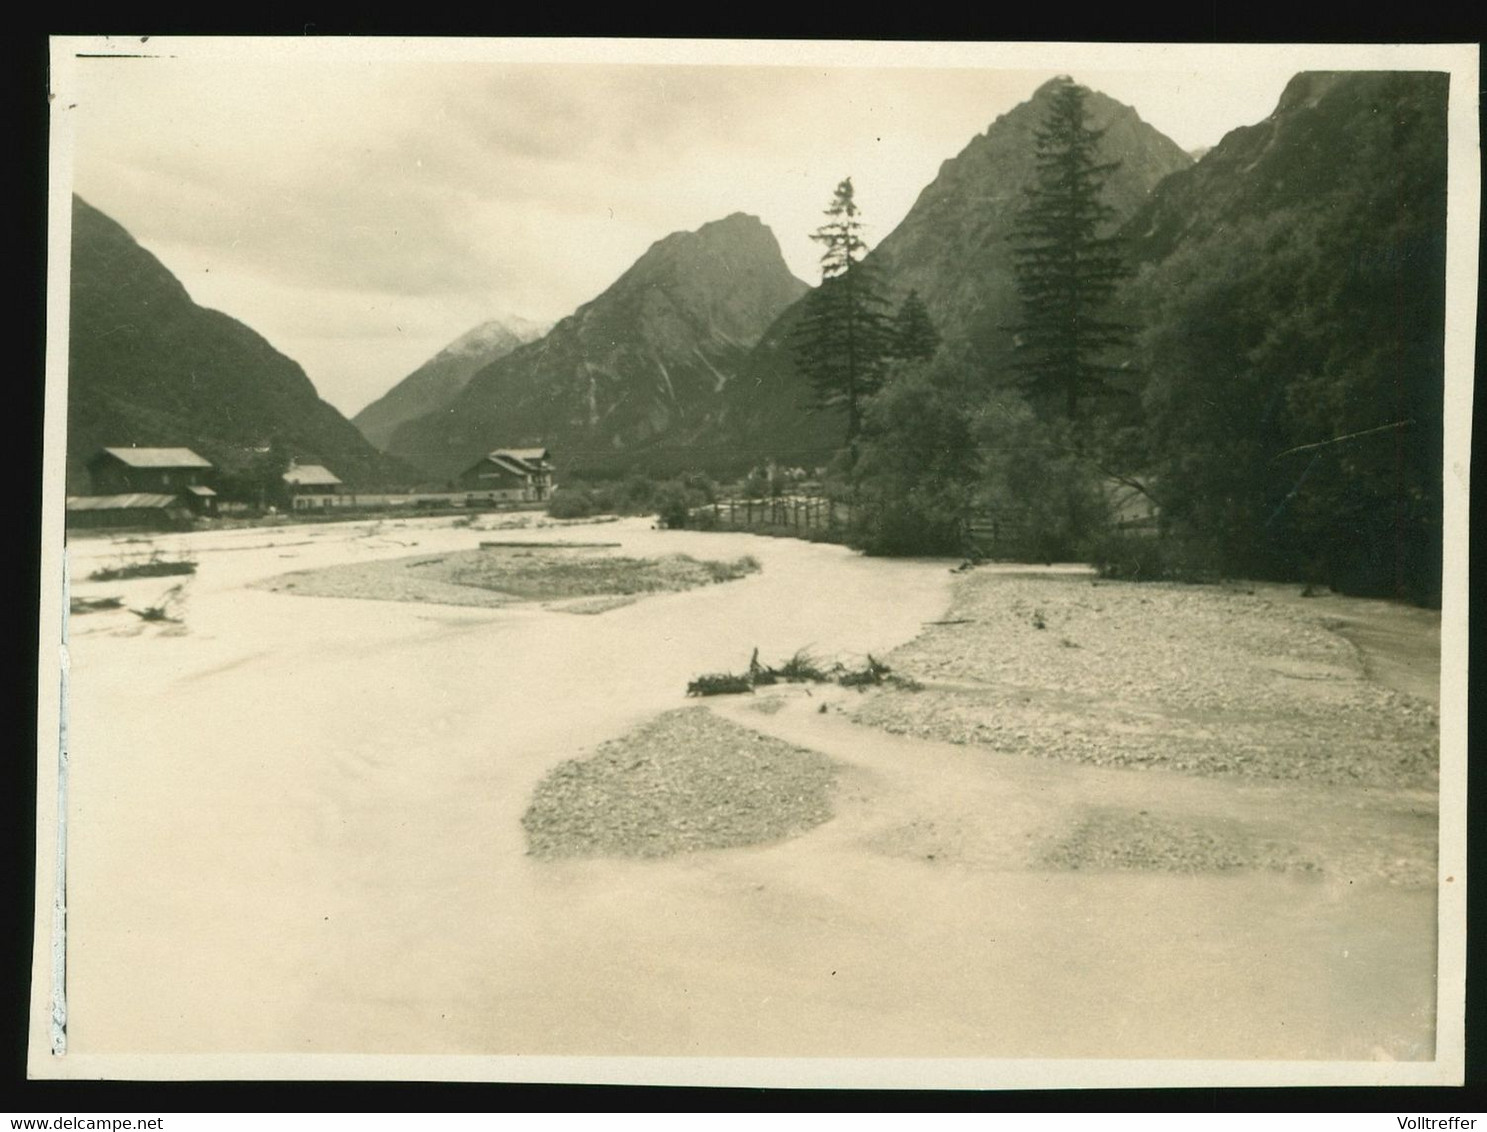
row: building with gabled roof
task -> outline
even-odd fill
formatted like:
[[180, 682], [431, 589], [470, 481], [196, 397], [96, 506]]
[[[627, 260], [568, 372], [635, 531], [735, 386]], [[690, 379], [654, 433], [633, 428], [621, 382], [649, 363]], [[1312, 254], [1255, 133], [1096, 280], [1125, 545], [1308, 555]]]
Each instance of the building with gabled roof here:
[[492, 454], [496, 454], [534, 465], [550, 465], [550, 454], [548, 449], [544, 447], [528, 447], [524, 448], [506, 448], [494, 450]]
[[282, 477], [285, 483], [298, 487], [338, 487], [343, 485], [343, 481], [323, 465], [307, 465], [291, 464]]
[[292, 508], [298, 510], [309, 508], [337, 506], [343, 503], [344, 482], [324, 465], [291, 463], [281, 477]]
[[87, 462], [93, 493], [97, 496], [137, 493], [161, 493], [178, 494], [193, 486], [207, 486], [207, 480], [214, 469], [212, 463], [188, 448], [105, 447]]
[[533, 502], [547, 499], [553, 489], [553, 466], [549, 450], [543, 446], [491, 450], [458, 477], [458, 486], [473, 496], [487, 497], [492, 501], [519, 502]]
[[104, 528], [127, 528], [161, 530], [189, 529], [193, 512], [179, 493], [129, 492], [105, 495], [67, 497], [65, 504], [65, 519], [69, 529]]

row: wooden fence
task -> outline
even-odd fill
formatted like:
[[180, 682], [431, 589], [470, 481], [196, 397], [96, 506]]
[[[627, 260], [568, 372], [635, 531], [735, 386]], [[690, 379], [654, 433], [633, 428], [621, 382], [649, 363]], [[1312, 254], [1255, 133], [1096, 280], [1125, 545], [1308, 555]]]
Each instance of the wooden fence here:
[[[798, 533], [807, 537], [818, 532], [830, 535], [843, 535], [853, 527], [859, 511], [850, 500], [834, 500], [818, 495], [797, 493], [773, 498], [737, 498], [721, 500], [692, 511], [694, 521], [722, 530], [765, 531], [772, 533]], [[968, 541], [980, 552], [989, 556], [1022, 554], [1025, 550], [1034, 531], [1033, 514], [1028, 508], [985, 509], [972, 517], [968, 526]]]
[[796, 493], [772, 498], [735, 498], [718, 501], [692, 511], [693, 519], [708, 522], [717, 529], [732, 530], [768, 530], [775, 532], [786, 530], [806, 535], [815, 532], [844, 532], [851, 528], [857, 512], [850, 501], [833, 500], [823, 496]]
[[[722, 530], [751, 531], [843, 542], [858, 516], [858, 508], [851, 502], [801, 492], [774, 498], [738, 498], [722, 500], [691, 511], [695, 524]], [[1049, 551], [1046, 536], [1040, 529], [1039, 514], [1031, 507], [1005, 505], [997, 507], [983, 507], [969, 518], [963, 552], [994, 560], [1025, 562], [1042, 560]], [[1142, 540], [1157, 537], [1159, 530], [1155, 517], [1143, 516], [1111, 524], [1110, 533]]]

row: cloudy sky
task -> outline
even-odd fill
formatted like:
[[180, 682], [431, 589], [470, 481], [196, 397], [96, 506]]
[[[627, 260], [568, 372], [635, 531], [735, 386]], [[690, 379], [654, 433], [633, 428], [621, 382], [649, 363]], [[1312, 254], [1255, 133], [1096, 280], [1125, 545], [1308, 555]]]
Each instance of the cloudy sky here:
[[1215, 144], [1228, 130], [1268, 116], [1288, 78], [1311, 61], [1286, 50], [1001, 46], [707, 44], [502, 41], [60, 40], [54, 46], [54, 177], [122, 224], [178, 276], [196, 301], [245, 321], [305, 368], [324, 398], [350, 415], [475, 324], [507, 313], [552, 322], [598, 294], [658, 238], [742, 210], [773, 228], [792, 271], [814, 283], [818, 250], [809, 239], [838, 179], [851, 174], [874, 242], [892, 230], [942, 163], [1053, 74], [1066, 73], [1128, 105], [1186, 149]]

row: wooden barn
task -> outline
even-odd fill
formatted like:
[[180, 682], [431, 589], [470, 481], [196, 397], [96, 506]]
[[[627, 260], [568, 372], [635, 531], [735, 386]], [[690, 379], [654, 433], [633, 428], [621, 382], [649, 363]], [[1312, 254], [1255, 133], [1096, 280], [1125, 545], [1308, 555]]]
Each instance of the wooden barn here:
[[104, 496], [134, 493], [181, 494], [191, 487], [208, 486], [213, 464], [188, 448], [106, 447], [88, 462], [93, 496]]
[[71, 529], [128, 528], [159, 530], [189, 529], [193, 516], [211, 516], [217, 513], [217, 496], [209, 481], [216, 472], [212, 463], [187, 447], [160, 448], [118, 446], [103, 448], [87, 462], [93, 494], [68, 497], [65, 504], [66, 525]]

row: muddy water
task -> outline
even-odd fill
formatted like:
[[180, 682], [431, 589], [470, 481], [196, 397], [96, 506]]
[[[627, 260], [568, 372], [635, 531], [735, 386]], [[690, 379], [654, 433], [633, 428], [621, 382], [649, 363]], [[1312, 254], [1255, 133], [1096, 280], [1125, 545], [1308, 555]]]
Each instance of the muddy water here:
[[[1313, 852], [1347, 861], [1340, 844], [1429, 811], [1429, 799], [1368, 799], [1005, 759], [855, 729], [797, 692], [772, 716], [735, 703], [717, 708], [752, 727], [824, 750], [842, 764], [835, 820], [789, 843], [654, 861], [537, 863], [526, 857], [519, 820], [535, 784], [552, 765], [679, 703], [688, 677], [810, 647], [826, 655], [887, 651], [941, 613], [949, 596], [946, 563], [865, 561], [837, 548], [741, 536], [651, 532], [643, 522], [602, 527], [630, 553], [755, 554], [763, 573], [728, 585], [655, 597], [596, 616], [291, 597], [245, 587], [286, 569], [475, 546], [480, 533], [414, 522], [378, 533], [317, 526], [183, 538], [200, 559], [180, 627], [141, 627], [125, 612], [74, 620], [70, 1040], [77, 1053], [173, 1051], [881, 1056], [1419, 1058], [1432, 1055], [1434, 891], [1388, 884], [1373, 874], [1070, 872], [1039, 865], [1038, 849], [1095, 803], [1329, 831]], [[103, 588], [139, 603], [165, 588], [159, 579]], [[75, 576], [110, 548], [81, 543]]]

